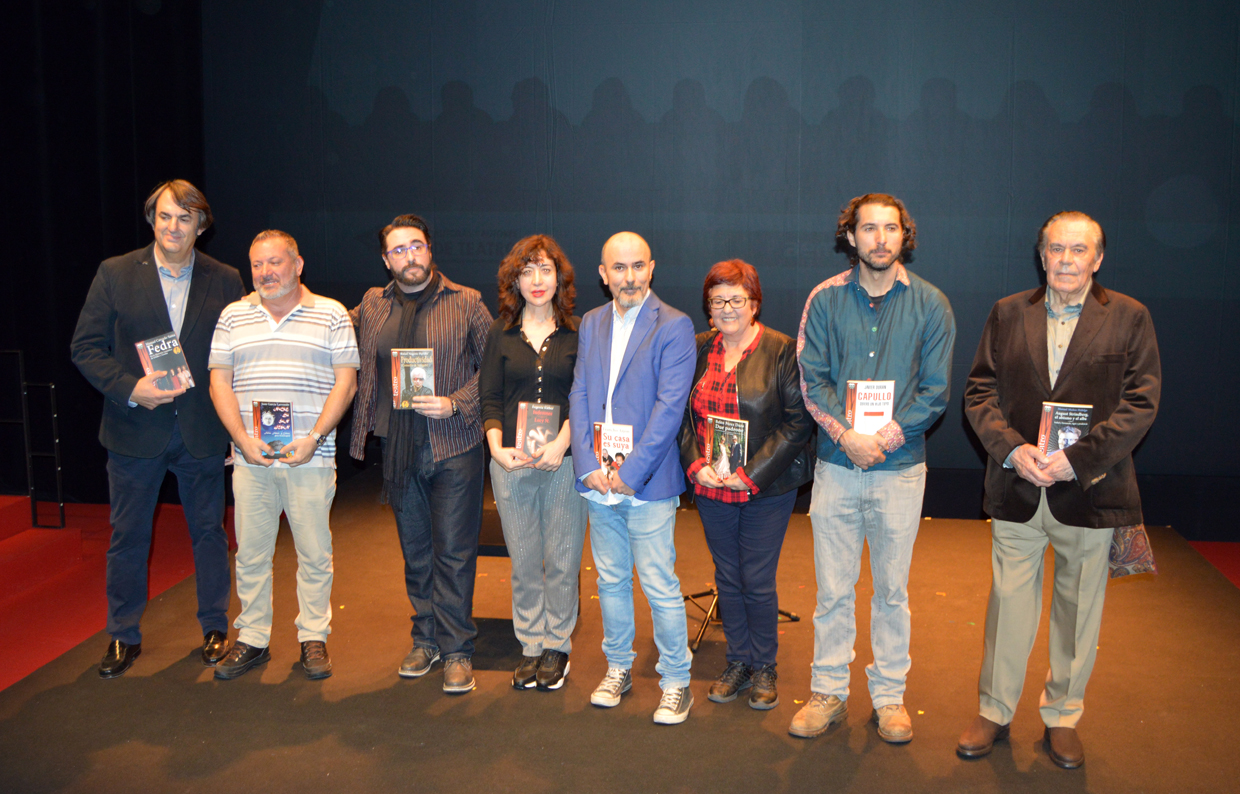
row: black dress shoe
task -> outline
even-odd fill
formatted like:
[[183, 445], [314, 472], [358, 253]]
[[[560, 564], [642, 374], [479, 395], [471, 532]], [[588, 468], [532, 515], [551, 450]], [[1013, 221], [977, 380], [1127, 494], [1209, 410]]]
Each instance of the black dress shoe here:
[[544, 650], [541, 656], [536, 676], [536, 682], [538, 690], [547, 691], [554, 690], [562, 687], [570, 668], [569, 655], [561, 651], [551, 650]]
[[127, 671], [141, 652], [141, 643], [130, 645], [114, 639], [110, 644], [99, 666], [99, 674], [101, 678], [106, 679], [118, 677]]
[[216, 630], [212, 630], [205, 635], [201, 652], [202, 663], [208, 667], [213, 667], [227, 656], [229, 646], [227, 633]]
[[267, 647], [257, 648], [239, 641], [234, 643], [228, 655], [215, 666], [214, 678], [222, 680], [229, 680], [237, 678], [256, 666], [268, 662], [271, 658]]
[[512, 685], [514, 689], [522, 690], [532, 688], [536, 685], [536, 678], [541, 656], [523, 656], [521, 664], [515, 669], [512, 681]]

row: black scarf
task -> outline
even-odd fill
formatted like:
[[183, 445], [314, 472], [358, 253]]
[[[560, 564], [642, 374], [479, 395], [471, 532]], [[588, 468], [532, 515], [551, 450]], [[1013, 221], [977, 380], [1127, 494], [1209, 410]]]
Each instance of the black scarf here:
[[[386, 450], [384, 457], [384, 483], [382, 500], [390, 504], [395, 512], [400, 512], [405, 487], [419, 441], [416, 425], [420, 422], [425, 429], [426, 418], [413, 410], [392, 410], [390, 414]], [[397, 337], [397, 348], [415, 348], [415, 324], [418, 311], [437, 293], [441, 280], [437, 269], [433, 269], [429, 282], [423, 290], [412, 294], [403, 294], [398, 283], [394, 292], [401, 307], [402, 312]]]

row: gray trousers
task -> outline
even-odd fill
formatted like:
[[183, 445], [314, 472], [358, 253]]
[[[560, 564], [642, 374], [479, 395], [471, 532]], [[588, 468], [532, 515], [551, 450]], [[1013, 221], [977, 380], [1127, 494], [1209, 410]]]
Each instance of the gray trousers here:
[[571, 635], [578, 617], [578, 581], [587, 521], [587, 502], [575, 491], [572, 458], [566, 457], [558, 470], [550, 472], [529, 468], [507, 471], [492, 459], [490, 465], [491, 481], [511, 562], [512, 607], [514, 631], [523, 648], [523, 656], [538, 656], [545, 650], [571, 652]]

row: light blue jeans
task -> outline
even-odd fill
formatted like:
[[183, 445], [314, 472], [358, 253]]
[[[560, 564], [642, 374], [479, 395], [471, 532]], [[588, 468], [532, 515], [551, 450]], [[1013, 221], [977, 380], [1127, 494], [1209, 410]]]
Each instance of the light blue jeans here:
[[874, 660], [866, 669], [873, 708], [902, 703], [907, 674], [912, 664], [909, 654], [910, 620], [907, 585], [913, 549], [920, 523], [926, 471], [924, 462], [897, 471], [864, 471], [858, 468], [849, 469], [818, 460], [810, 509], [814, 546], [818, 598], [814, 616], [815, 647], [811, 681], [811, 691], [847, 699], [849, 693], [849, 665], [855, 658], [856, 621], [855, 604], [863, 543], [869, 542], [874, 595], [871, 601], [871, 640]]
[[655, 642], [660, 655], [655, 670], [661, 675], [660, 688], [687, 687], [690, 682], [691, 656], [688, 646], [686, 615], [679, 581], [674, 569], [675, 558], [674, 531], [678, 497], [634, 506], [627, 502], [610, 506], [588, 501], [591, 548], [598, 575], [598, 587], [604, 634], [602, 648], [610, 667], [631, 669], [635, 658], [633, 647], [635, 628], [633, 593], [633, 571], [635, 566], [644, 593], [651, 607]]

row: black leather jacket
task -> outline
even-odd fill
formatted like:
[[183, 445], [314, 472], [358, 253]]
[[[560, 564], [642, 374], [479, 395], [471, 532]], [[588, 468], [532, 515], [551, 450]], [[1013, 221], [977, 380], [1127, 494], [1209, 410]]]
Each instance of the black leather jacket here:
[[[796, 356], [796, 340], [765, 326], [758, 347], [737, 364], [736, 373], [740, 418], [749, 422], [745, 473], [759, 490], [755, 498], [778, 495], [798, 487], [812, 478], [815, 454], [812, 442], [815, 425], [804, 405]], [[696, 434], [696, 417], [692, 409], [694, 394], [706, 370], [709, 352], [718, 334], [716, 329], [696, 336], [698, 352], [693, 389], [687, 402], [679, 438], [681, 462], [686, 470], [703, 455]]]

